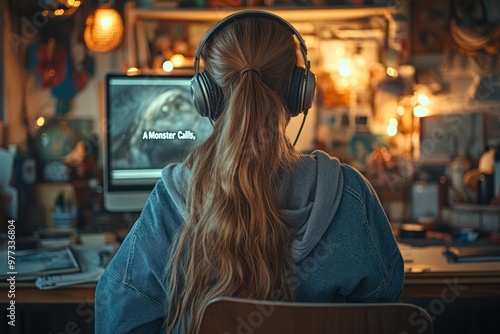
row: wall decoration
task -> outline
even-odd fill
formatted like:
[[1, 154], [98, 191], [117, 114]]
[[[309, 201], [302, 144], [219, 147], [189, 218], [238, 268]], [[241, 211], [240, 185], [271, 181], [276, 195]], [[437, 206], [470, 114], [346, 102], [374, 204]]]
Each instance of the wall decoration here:
[[10, 45], [18, 56], [20, 63], [27, 66], [29, 73], [23, 73], [23, 88], [25, 88], [28, 77], [33, 72], [36, 76], [38, 86], [43, 89], [50, 89], [51, 93], [57, 100], [56, 109], [58, 113], [63, 114], [69, 112], [72, 98], [85, 87], [94, 70], [94, 61], [92, 56], [84, 46], [83, 41], [83, 31], [85, 19], [97, 0], [73, 1], [46, 0], [42, 1], [21, 0], [17, 1], [9, 0], [7, 7], [12, 18], [11, 22]]
[[456, 49], [459, 47], [452, 38], [450, 33], [449, 26], [451, 11], [451, 0], [420, 0], [411, 2], [411, 49], [412, 53], [422, 53], [439, 52], [451, 49]]

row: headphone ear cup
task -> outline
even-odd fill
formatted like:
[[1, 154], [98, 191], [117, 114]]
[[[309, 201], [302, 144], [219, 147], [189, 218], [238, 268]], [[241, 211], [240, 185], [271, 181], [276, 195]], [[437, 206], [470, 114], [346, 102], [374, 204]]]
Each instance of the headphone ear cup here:
[[303, 94], [302, 90], [303, 86], [304, 68], [297, 66], [294, 67], [292, 75], [290, 82], [289, 91], [287, 99], [287, 104], [290, 115], [293, 117], [297, 116], [301, 111], [301, 107], [303, 99]]
[[208, 108], [207, 116], [214, 120], [216, 120], [220, 114], [222, 110], [222, 92], [220, 88], [214, 81], [208, 72], [204, 71], [204, 72], [200, 74], [201, 81], [205, 87], [208, 95], [206, 99]]
[[204, 117], [208, 117], [214, 120], [220, 115], [222, 107], [222, 92], [220, 88], [213, 80], [209, 73], [205, 71], [193, 77], [191, 85], [191, 89], [193, 102], [200, 115]]
[[309, 110], [312, 106], [313, 101], [315, 96], [316, 88], [316, 75], [312, 72], [309, 70], [306, 75], [307, 76], [305, 80], [305, 88], [303, 92], [302, 109], [301, 111]]
[[192, 101], [196, 109], [200, 115], [204, 117], [208, 117], [209, 108], [208, 101], [208, 95], [205, 87], [200, 80], [200, 75], [197, 74], [192, 77], [191, 83], [191, 93]]

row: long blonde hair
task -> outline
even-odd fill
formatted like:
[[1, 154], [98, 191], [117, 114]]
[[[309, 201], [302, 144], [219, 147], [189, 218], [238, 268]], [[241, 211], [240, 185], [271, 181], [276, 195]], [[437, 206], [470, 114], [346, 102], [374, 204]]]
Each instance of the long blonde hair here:
[[[291, 32], [280, 23], [264, 17], [245, 17], [232, 22], [219, 31], [202, 53], [206, 70], [221, 88], [225, 103], [221, 114], [215, 122], [212, 135], [188, 157], [187, 163], [192, 173], [188, 197], [188, 218], [175, 243], [167, 270], [169, 291], [168, 292], [167, 333], [173, 332], [176, 326], [182, 326], [188, 334], [197, 332], [204, 307], [212, 299], [219, 296], [234, 296], [258, 299], [294, 300], [294, 288], [287, 277], [294, 269], [290, 248], [291, 234], [285, 218], [281, 212], [278, 195], [280, 171], [290, 166], [299, 156], [285, 135], [285, 128], [289, 120], [285, 102], [292, 71], [297, 62], [297, 45]], [[253, 66], [253, 71], [241, 71], [248, 66]]]

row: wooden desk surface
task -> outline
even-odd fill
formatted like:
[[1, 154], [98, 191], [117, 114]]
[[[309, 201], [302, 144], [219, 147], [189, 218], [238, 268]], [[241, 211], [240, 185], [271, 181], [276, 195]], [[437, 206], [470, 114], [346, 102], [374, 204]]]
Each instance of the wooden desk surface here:
[[[492, 262], [462, 263], [448, 263], [442, 254], [442, 246], [415, 247], [399, 244], [405, 263], [405, 285], [402, 298], [441, 298], [448, 299], [458, 297], [500, 297], [500, 261]], [[96, 283], [83, 284], [42, 291], [37, 289], [32, 282], [16, 282], [15, 303], [42, 303], [46, 304], [93, 303]], [[0, 282], [0, 304], [9, 303], [7, 282]]]
[[[11, 298], [17, 303], [22, 304], [69, 304], [94, 303], [94, 296], [96, 284], [84, 284], [48, 290], [40, 290], [34, 286], [34, 283], [20, 282], [16, 284], [15, 298]], [[10, 302], [10, 298], [8, 298], [8, 288], [3, 283], [0, 287], [0, 304], [6, 304]]]
[[[500, 271], [496, 272], [486, 272], [479, 275], [475, 274], [468, 275], [463, 273], [451, 273], [446, 275], [442, 275], [429, 273], [405, 273], [405, 286], [402, 295], [403, 298], [436, 298], [471, 297], [500, 297]], [[94, 303], [95, 284], [85, 284], [43, 291], [38, 289], [31, 284], [29, 285], [24, 284], [16, 287], [16, 295], [15, 299], [16, 303], [33, 304], [67, 304]], [[3, 285], [0, 289], [0, 304], [6, 304], [10, 302], [7, 295], [8, 290]]]
[[500, 261], [485, 262], [453, 263], [448, 262], [443, 254], [443, 246], [414, 247], [400, 243], [399, 245], [405, 264], [405, 285], [403, 297], [414, 298], [420, 297], [425, 298], [441, 298], [445, 295], [445, 298], [459, 297], [486, 297], [493, 296], [500, 297]]

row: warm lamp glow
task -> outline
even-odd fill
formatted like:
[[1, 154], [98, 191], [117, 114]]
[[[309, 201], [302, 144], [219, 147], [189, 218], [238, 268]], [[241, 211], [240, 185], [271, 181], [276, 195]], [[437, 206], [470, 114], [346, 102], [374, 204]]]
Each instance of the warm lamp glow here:
[[172, 62], [170, 61], [165, 61], [162, 66], [163, 70], [166, 72], [171, 72], [174, 68], [174, 66]]
[[113, 50], [119, 46], [123, 38], [124, 28], [122, 19], [119, 13], [109, 4], [105, 3], [100, 5], [95, 11], [95, 12], [87, 17], [86, 26], [84, 33], [84, 39], [87, 46], [90, 50], [97, 52], [108, 52]]
[[140, 70], [138, 68], [132, 67], [128, 69], [127, 70], [127, 75], [136, 75], [140, 74]]
[[37, 127], [40, 127], [44, 125], [45, 123], [45, 118], [42, 116], [41, 116], [36, 119], [36, 123]]
[[424, 106], [418, 105], [414, 107], [413, 111], [415, 116], [418, 117], [424, 117], [428, 115], [429, 113], [428, 108]]
[[70, 17], [81, 5], [81, 1], [73, 0], [46, 0], [44, 1], [39, 1], [39, 4], [44, 8], [41, 12], [41, 15], [45, 17], [54, 18], [58, 19]]
[[344, 58], [340, 58], [339, 61], [339, 73], [342, 77], [346, 77], [350, 76], [351, 72], [350, 62], [349, 60]]
[[398, 76], [398, 72], [395, 68], [391, 67], [388, 67], [386, 70], [387, 75], [389, 75], [391, 77], [396, 77]]
[[405, 114], [405, 110], [404, 106], [400, 105], [397, 108], [397, 114], [401, 116], [403, 116]]
[[387, 134], [392, 137], [393, 136], [395, 136], [397, 134], [398, 130], [397, 131], [397, 126], [389, 125], [388, 124], [387, 130]]
[[423, 94], [418, 94], [418, 103], [423, 106], [428, 106], [429, 102], [429, 97], [427, 95]]
[[185, 57], [181, 54], [176, 54], [172, 56], [170, 60], [174, 66], [175, 67], [182, 67], [183, 63], [184, 65]]
[[395, 136], [398, 132], [398, 123], [397, 119], [393, 118], [391, 118], [389, 122], [389, 124], [387, 128], [387, 134], [390, 136]]

